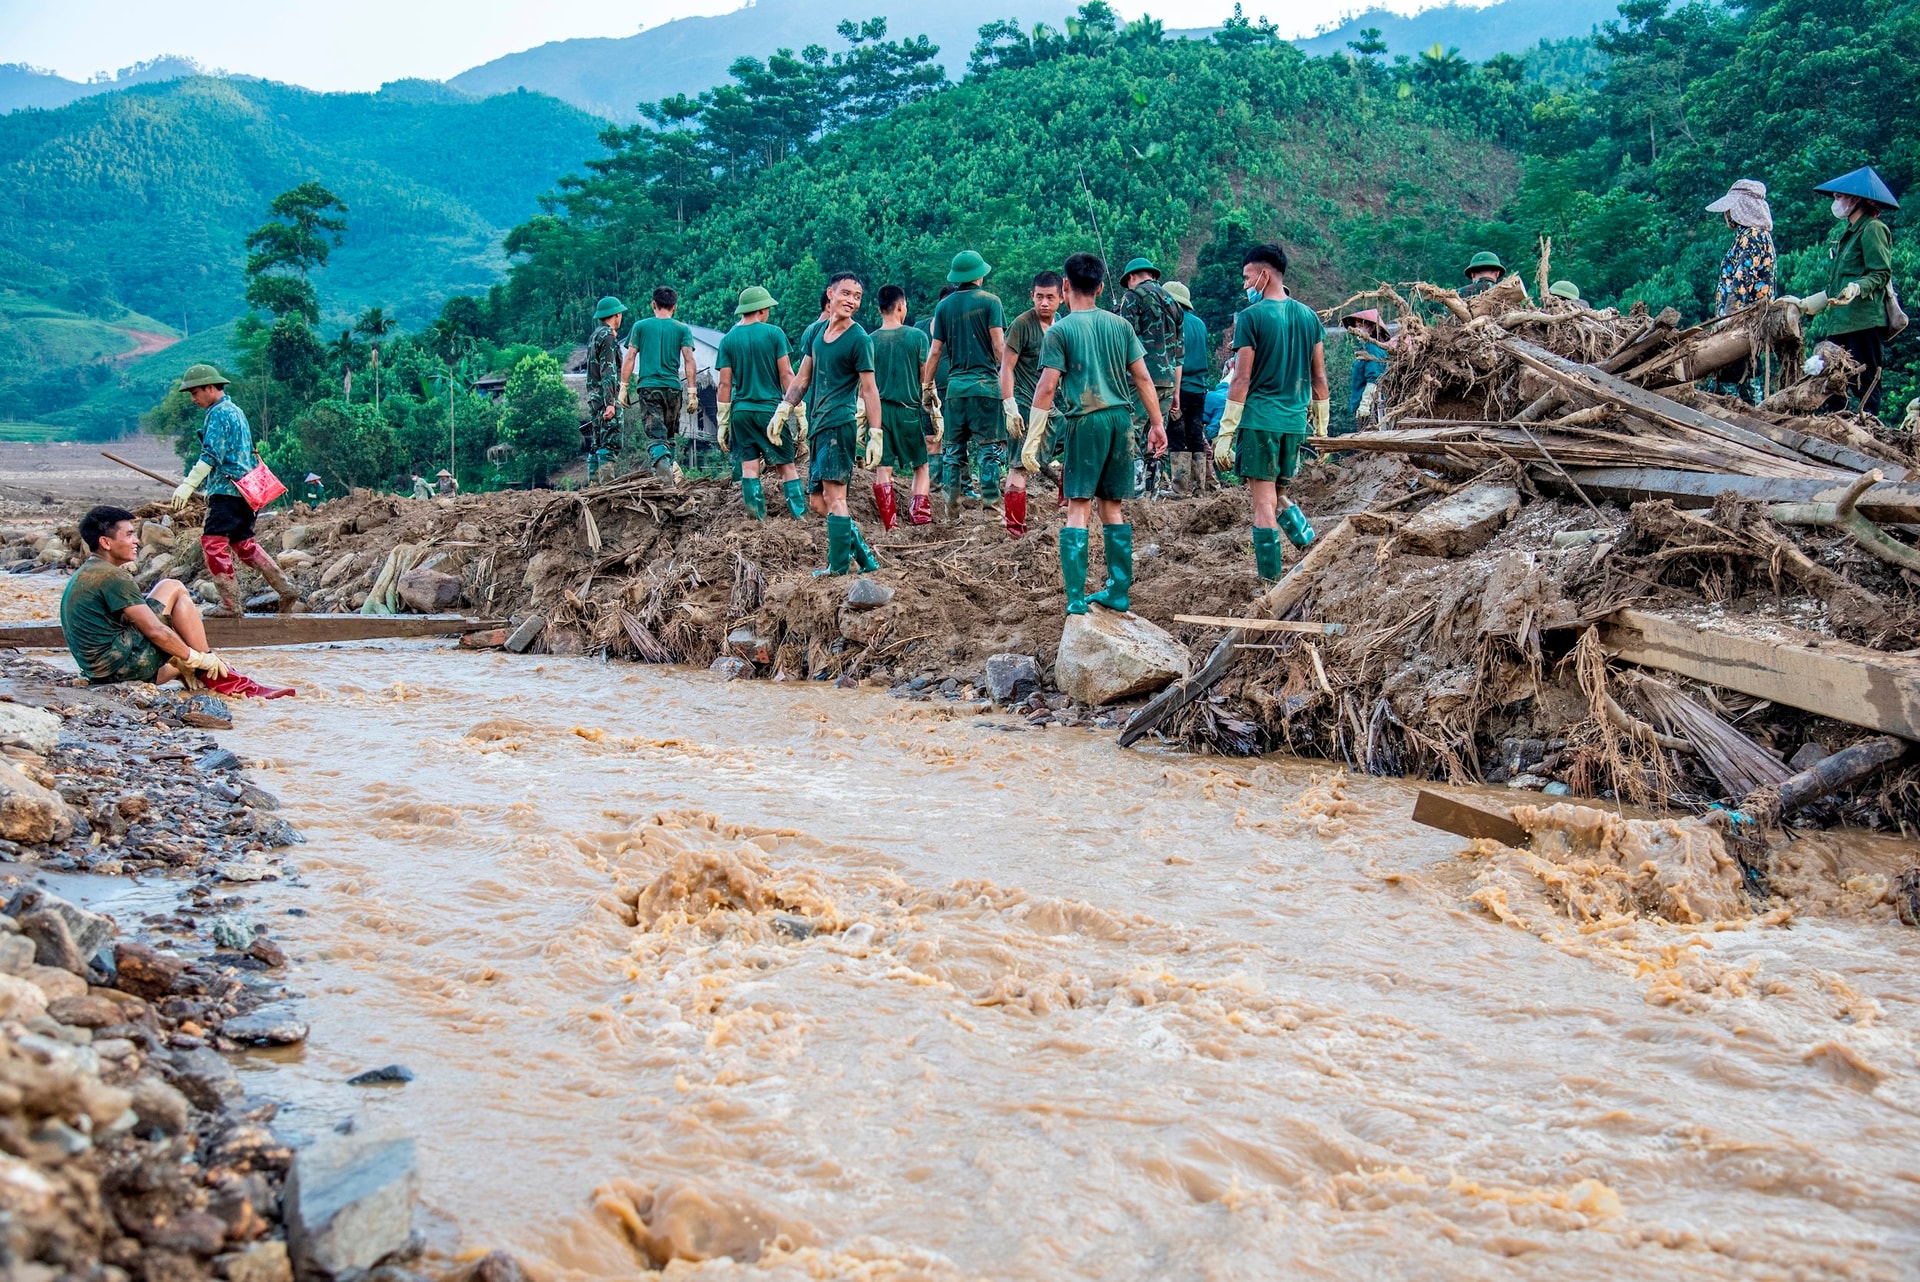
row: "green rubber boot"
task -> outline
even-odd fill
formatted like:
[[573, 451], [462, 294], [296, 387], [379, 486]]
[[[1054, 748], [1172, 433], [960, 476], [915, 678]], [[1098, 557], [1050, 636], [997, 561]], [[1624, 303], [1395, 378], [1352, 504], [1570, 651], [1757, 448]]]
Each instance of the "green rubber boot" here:
[[1066, 610], [1069, 615], [1083, 615], [1087, 613], [1085, 586], [1089, 556], [1089, 533], [1086, 528], [1063, 527], [1059, 531], [1059, 555], [1066, 599]]
[[842, 518], [847, 520], [851, 532], [853, 561], [862, 573], [870, 573], [880, 568], [877, 557], [866, 542], [857, 525], [849, 518]]
[[760, 522], [766, 519], [766, 507], [763, 483], [759, 477], [747, 478], [742, 477], [741, 484], [743, 503], [749, 515]]
[[793, 519], [798, 520], [805, 518], [807, 510], [807, 501], [804, 482], [798, 479], [783, 482], [782, 487], [787, 507]]
[[1133, 579], [1132, 531], [1131, 524], [1103, 524], [1103, 543], [1107, 566], [1107, 579], [1103, 589], [1089, 596], [1087, 601], [1123, 613], [1130, 609], [1130, 589]]
[[1279, 542], [1280, 530], [1272, 528], [1253, 527], [1253, 546], [1257, 572], [1263, 582], [1277, 582], [1284, 572]]
[[826, 520], [828, 544], [828, 566], [823, 570], [814, 570], [815, 577], [823, 575], [840, 576], [848, 574], [851, 567], [851, 557], [856, 535], [851, 517], [829, 515]]
[[1314, 541], [1315, 533], [1301, 509], [1296, 505], [1290, 503], [1278, 513], [1278, 525], [1296, 548], [1305, 549]]
[[979, 467], [980, 478], [979, 485], [981, 496], [984, 502], [991, 504], [1000, 499], [1002, 492], [1003, 460], [1002, 447], [989, 446], [981, 452]]

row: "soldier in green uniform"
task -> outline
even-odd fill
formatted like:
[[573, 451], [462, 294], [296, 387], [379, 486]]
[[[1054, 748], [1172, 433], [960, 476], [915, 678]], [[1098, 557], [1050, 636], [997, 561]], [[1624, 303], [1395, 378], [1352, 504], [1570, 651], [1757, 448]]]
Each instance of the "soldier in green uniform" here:
[[[1017, 317], [1006, 333], [1000, 372], [1000, 383], [1004, 414], [1010, 438], [1021, 438], [1040, 375], [1040, 359], [1046, 334], [1055, 321], [1062, 295], [1062, 276], [1057, 272], [1043, 271], [1035, 275], [1031, 288], [1032, 307]], [[1010, 537], [1021, 537], [1027, 530], [1028, 473], [1024, 467], [1024, 452], [1009, 475], [1005, 504], [1005, 525]], [[1043, 440], [1038, 451], [1043, 464], [1051, 461], [1053, 452]], [[1061, 507], [1066, 505], [1064, 488], [1061, 493]]]
[[[1184, 312], [1159, 283], [1160, 271], [1144, 256], [1131, 260], [1122, 271], [1124, 291], [1116, 311], [1133, 328], [1146, 351], [1146, 358], [1163, 424], [1179, 411], [1178, 374], [1184, 359]], [[1144, 434], [1149, 418], [1139, 406], [1134, 422], [1136, 445], [1147, 464], [1147, 495], [1154, 498], [1159, 492], [1160, 456], [1144, 448]]]
[[853, 273], [837, 273], [829, 282], [828, 320], [809, 328], [810, 340], [795, 375], [768, 425], [768, 439], [780, 445], [790, 416], [795, 416], [803, 394], [812, 393], [813, 409], [810, 438], [809, 494], [819, 494], [827, 513], [828, 567], [819, 573], [846, 575], [853, 563], [869, 573], [879, 565], [849, 514], [845, 492], [854, 472], [856, 441], [856, 402], [864, 402], [868, 423], [884, 423], [874, 371], [872, 341], [853, 319], [862, 299], [863, 285]]
[[[1037, 472], [1047, 437], [1048, 416], [1059, 394], [1069, 507], [1067, 523], [1059, 533], [1059, 550], [1068, 614], [1085, 614], [1090, 602], [1123, 612], [1129, 609], [1133, 569], [1131, 525], [1123, 522], [1122, 501], [1136, 495], [1131, 422], [1135, 396], [1149, 418], [1148, 449], [1165, 450], [1165, 426], [1138, 337], [1122, 319], [1097, 307], [1106, 267], [1098, 256], [1082, 253], [1069, 257], [1064, 270], [1073, 309], [1047, 331], [1027, 429], [1023, 467]], [[1108, 575], [1103, 589], [1089, 597], [1084, 591], [1089, 552], [1088, 523], [1095, 500], [1099, 502]]]
[[[980, 448], [980, 490], [983, 500], [992, 505], [1000, 499], [1000, 453], [993, 448], [1008, 440], [998, 376], [1004, 349], [1005, 320], [1000, 300], [981, 286], [992, 268], [979, 253], [969, 250], [954, 256], [947, 280], [957, 288], [937, 305], [931, 327], [931, 351], [921, 375], [923, 401], [930, 409], [943, 407], [947, 421], [943, 454], [943, 519], [958, 520], [971, 445]], [[936, 388], [937, 366], [943, 356], [951, 365], [944, 403]]]
[[932, 424], [921, 404], [921, 373], [931, 349], [931, 339], [919, 329], [906, 326], [907, 302], [903, 287], [888, 284], [878, 294], [882, 328], [872, 336], [874, 373], [883, 417], [878, 429], [860, 413], [860, 421], [868, 433], [866, 464], [876, 469], [873, 493], [885, 529], [892, 530], [898, 522], [898, 506], [893, 473], [902, 468], [912, 474], [909, 520], [916, 525], [931, 523], [929, 444], [933, 437]]
[[669, 286], [656, 287], [652, 296], [653, 316], [637, 323], [630, 333], [621, 378], [621, 403], [636, 404], [648, 440], [649, 465], [656, 474], [679, 479], [672, 444], [686, 405], [695, 403], [697, 370], [690, 328], [673, 318], [677, 305], [677, 292]]
[[766, 428], [792, 376], [785, 333], [767, 321], [776, 301], [764, 287], [754, 286], [741, 292], [736, 309], [738, 323], [723, 337], [716, 356], [718, 445], [729, 452], [740, 473], [744, 507], [758, 521], [767, 517], [762, 466], [773, 466], [782, 486], [790, 511], [797, 519], [805, 510], [804, 484], [798, 479], [793, 446], [769, 441]]
[[1167, 282], [1163, 289], [1182, 309], [1182, 354], [1179, 370], [1178, 398], [1179, 412], [1169, 420], [1170, 486], [1175, 495], [1182, 496], [1211, 487], [1213, 472], [1208, 456], [1209, 446], [1204, 430], [1205, 400], [1211, 389], [1206, 325], [1193, 310], [1189, 288], [1181, 282]]
[[1499, 282], [1506, 274], [1505, 265], [1498, 255], [1490, 251], [1480, 251], [1473, 255], [1463, 272], [1468, 282], [1458, 293], [1462, 299], [1470, 299], [1485, 292]]
[[620, 448], [620, 382], [624, 351], [619, 335], [625, 319], [626, 305], [616, 297], [609, 295], [600, 299], [595, 311], [596, 326], [589, 340], [586, 363], [588, 418], [581, 426], [582, 446], [588, 461], [589, 483]]
[[[1309, 429], [1320, 438], [1327, 434], [1331, 398], [1325, 371], [1324, 327], [1313, 310], [1288, 296], [1285, 287], [1286, 255], [1278, 245], [1257, 245], [1243, 255], [1243, 279], [1251, 305], [1237, 315], [1234, 332], [1235, 370], [1214, 448], [1219, 469], [1235, 469], [1248, 488], [1253, 508], [1253, 544], [1257, 571], [1262, 581], [1278, 581], [1283, 571], [1279, 542], [1281, 529], [1296, 547], [1306, 548], [1315, 536], [1303, 513], [1283, 493], [1297, 470], [1300, 446]], [[1236, 446], [1236, 437], [1244, 430], [1245, 440]]]

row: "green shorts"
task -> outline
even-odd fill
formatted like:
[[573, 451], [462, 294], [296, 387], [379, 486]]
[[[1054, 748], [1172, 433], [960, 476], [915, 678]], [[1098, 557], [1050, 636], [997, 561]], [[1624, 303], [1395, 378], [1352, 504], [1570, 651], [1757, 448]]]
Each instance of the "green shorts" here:
[[[98, 685], [125, 682], [152, 682], [158, 673], [169, 661], [169, 656], [131, 626], [122, 628], [113, 644], [89, 665], [86, 675], [89, 683]], [[168, 617], [166, 609], [156, 599], [149, 597], [143, 601], [163, 622]]]
[[945, 408], [946, 436], [950, 445], [963, 449], [970, 445], [988, 445], [1006, 442], [1006, 432], [1003, 406], [999, 399], [979, 396], [962, 396], [947, 402]]
[[1127, 500], [1136, 497], [1134, 482], [1134, 454], [1129, 410], [1116, 407], [1064, 420], [1057, 433], [1064, 439], [1065, 466], [1064, 491], [1069, 499]]
[[881, 465], [895, 470], [915, 470], [929, 463], [926, 439], [931, 423], [920, 407], [883, 403], [883, 444]]
[[730, 421], [730, 450], [732, 459], [737, 462], [760, 460], [768, 464], [779, 466], [793, 463], [796, 455], [795, 438], [796, 426], [790, 418], [783, 430], [785, 439], [782, 445], [774, 445], [767, 439], [766, 430], [774, 412], [736, 408], [732, 413]]
[[1243, 481], [1270, 481], [1283, 488], [1288, 485], [1297, 471], [1304, 434], [1291, 432], [1249, 431], [1243, 429], [1238, 433], [1236, 441], [1237, 454], [1235, 472]]
[[811, 455], [808, 479], [809, 494], [822, 493], [825, 483], [849, 484], [853, 476], [855, 451], [855, 425], [851, 419], [839, 426], [830, 428], [815, 428], [809, 438]]

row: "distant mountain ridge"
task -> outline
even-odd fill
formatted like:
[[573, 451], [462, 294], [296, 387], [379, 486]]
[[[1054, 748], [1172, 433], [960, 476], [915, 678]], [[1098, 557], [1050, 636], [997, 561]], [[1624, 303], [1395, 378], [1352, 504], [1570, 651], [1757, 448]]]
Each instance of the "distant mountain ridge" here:
[[85, 98], [141, 85], [206, 74], [193, 60], [184, 57], [165, 55], [121, 70], [110, 78], [85, 81], [70, 80], [53, 72], [18, 63], [0, 64], [0, 114], [24, 108], [55, 109]]
[[1358, 40], [1361, 29], [1379, 28], [1390, 55], [1415, 55], [1435, 44], [1458, 48], [1464, 58], [1482, 62], [1500, 53], [1524, 54], [1542, 42], [1589, 35], [1599, 24], [1619, 19], [1617, 0], [1500, 0], [1480, 8], [1452, 3], [1404, 16], [1380, 8], [1361, 13], [1324, 32], [1294, 41], [1307, 53], [1321, 55], [1345, 52], [1348, 42]]

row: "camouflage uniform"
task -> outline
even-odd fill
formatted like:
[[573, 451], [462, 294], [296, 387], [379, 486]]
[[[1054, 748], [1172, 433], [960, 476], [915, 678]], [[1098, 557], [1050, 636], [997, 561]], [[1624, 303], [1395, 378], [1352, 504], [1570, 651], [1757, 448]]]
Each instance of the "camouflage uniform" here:
[[[622, 345], [617, 332], [603, 322], [596, 326], [588, 346], [586, 369], [589, 421], [581, 427], [583, 452], [590, 454], [598, 447], [618, 451], [620, 442], [620, 412], [618, 407], [620, 372], [623, 355]], [[613, 405], [617, 411], [611, 421], [604, 419], [605, 409]]]
[[[1170, 416], [1174, 389], [1184, 357], [1183, 331], [1184, 311], [1156, 280], [1148, 279], [1123, 294], [1118, 307], [1118, 315], [1129, 324], [1144, 346], [1147, 372], [1158, 394], [1163, 421]], [[1144, 408], [1136, 405], [1134, 419], [1137, 451], [1144, 456], [1147, 419]]]

